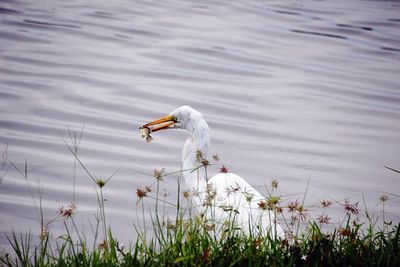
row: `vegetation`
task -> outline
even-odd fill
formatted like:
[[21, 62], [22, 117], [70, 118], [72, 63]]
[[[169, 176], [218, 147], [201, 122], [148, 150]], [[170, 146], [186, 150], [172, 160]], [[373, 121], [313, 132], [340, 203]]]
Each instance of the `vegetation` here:
[[[329, 200], [322, 200], [319, 206], [322, 212], [317, 218], [311, 220], [308, 209], [304, 204], [304, 198], [301, 202], [297, 200], [285, 203], [275, 193], [279, 183], [274, 179], [269, 187], [269, 196], [259, 203], [259, 208], [274, 212], [280, 216], [280, 222], [286, 229], [285, 239], [276, 239], [273, 235], [261, 236], [243, 235], [235, 225], [234, 218], [219, 227], [191, 210], [191, 192], [181, 192], [179, 182], [174, 217], [166, 215], [160, 205], [167, 204], [160, 194], [160, 184], [166, 175], [179, 175], [183, 172], [166, 173], [164, 169], [154, 171], [154, 184], [137, 190], [138, 206], [145, 221], [144, 200], [151, 199], [155, 204], [151, 219], [152, 231], [147, 233], [144, 229], [136, 228], [137, 240], [127, 247], [118, 242], [106, 222], [106, 212], [102, 190], [108, 183], [112, 176], [107, 179], [100, 179], [91, 174], [78, 157], [78, 150], [76, 146], [79, 142], [75, 135], [71, 137], [72, 145], [65, 142], [77, 161], [96, 185], [96, 194], [99, 209], [97, 224], [92, 243], [85, 238], [76, 225], [74, 217], [76, 209], [74, 201], [58, 210], [58, 218], [62, 218], [66, 234], [56, 238], [52, 237], [50, 227], [42, 222], [42, 230], [39, 238], [31, 233], [21, 234], [14, 233], [7, 238], [13, 250], [13, 254], [3, 253], [0, 257], [0, 264], [8, 266], [225, 266], [400, 266], [400, 224], [388, 223], [383, 217], [381, 225], [377, 225], [378, 220], [366, 212], [363, 223], [358, 205], [347, 200], [335, 203]], [[340, 225], [333, 225], [326, 211], [333, 205], [341, 205], [344, 212], [344, 219]], [[382, 195], [380, 199], [384, 215], [385, 202], [391, 199], [388, 195]], [[16, 169], [27, 179], [27, 163], [24, 170]], [[223, 165], [220, 172], [228, 172]], [[215, 155], [214, 162], [219, 159]]]

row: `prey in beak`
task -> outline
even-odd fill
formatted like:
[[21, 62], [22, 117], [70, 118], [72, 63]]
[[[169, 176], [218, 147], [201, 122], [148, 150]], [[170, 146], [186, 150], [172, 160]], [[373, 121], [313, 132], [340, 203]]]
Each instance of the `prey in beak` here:
[[178, 121], [176, 117], [171, 115], [169, 115], [154, 121], [148, 123], [143, 125], [139, 128], [142, 138], [145, 138], [146, 142], [149, 143], [154, 139], [150, 136], [150, 133], [155, 132], [161, 130], [172, 128], [175, 128], [175, 124], [179, 122]]

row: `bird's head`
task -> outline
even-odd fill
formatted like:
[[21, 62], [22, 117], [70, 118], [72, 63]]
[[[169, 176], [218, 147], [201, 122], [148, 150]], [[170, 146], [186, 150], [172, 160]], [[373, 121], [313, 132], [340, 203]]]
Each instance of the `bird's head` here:
[[181, 106], [172, 112], [168, 115], [143, 125], [139, 128], [148, 128], [151, 132], [155, 132], [160, 130], [171, 129], [175, 128], [188, 129], [189, 122], [190, 122], [193, 115], [201, 114], [189, 106]]

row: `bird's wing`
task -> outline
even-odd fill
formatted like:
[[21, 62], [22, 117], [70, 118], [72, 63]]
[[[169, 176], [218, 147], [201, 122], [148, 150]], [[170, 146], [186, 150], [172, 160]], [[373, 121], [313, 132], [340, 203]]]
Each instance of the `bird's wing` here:
[[209, 183], [213, 185], [217, 193], [217, 204], [221, 205], [225, 205], [239, 207], [243, 207], [246, 209], [252, 208], [252, 209], [257, 207], [257, 203], [264, 198], [259, 192], [242, 178], [236, 174], [230, 173], [220, 173], [210, 178]]
[[211, 178], [208, 184], [212, 186], [206, 190], [205, 194], [202, 195], [203, 199], [203, 204], [206, 203], [209, 196], [215, 194], [210, 203], [214, 208], [209, 209], [203, 205], [203, 208], [206, 208], [207, 218], [220, 223], [232, 218], [245, 233], [250, 231], [252, 229], [253, 234], [262, 233], [271, 230], [274, 235], [276, 230], [277, 236], [283, 238], [284, 234], [282, 228], [275, 221], [274, 213], [268, 210], [264, 210], [259, 206], [260, 202], [265, 199], [256, 189], [239, 176], [232, 173], [219, 173]]

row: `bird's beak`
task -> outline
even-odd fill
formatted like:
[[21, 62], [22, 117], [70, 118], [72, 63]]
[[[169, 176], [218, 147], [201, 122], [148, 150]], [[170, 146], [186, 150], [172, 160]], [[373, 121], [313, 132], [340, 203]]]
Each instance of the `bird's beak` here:
[[148, 123], [141, 126], [141, 128], [147, 128], [151, 129], [151, 132], [155, 132], [161, 130], [171, 128], [170, 126], [174, 126], [174, 125], [177, 121], [176, 117], [172, 116], [173, 115], [169, 115]]

